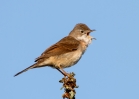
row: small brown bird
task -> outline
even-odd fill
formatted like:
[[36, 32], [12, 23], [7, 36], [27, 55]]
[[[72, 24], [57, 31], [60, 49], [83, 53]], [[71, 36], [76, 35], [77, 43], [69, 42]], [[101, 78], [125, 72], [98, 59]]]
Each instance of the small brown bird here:
[[58, 42], [47, 49], [42, 53], [40, 57], [36, 58], [35, 62], [36, 63], [16, 74], [13, 76], [16, 76], [30, 69], [42, 67], [47, 66], [54, 68], [60, 71], [63, 75], [67, 76], [67, 73], [62, 69], [65, 68], [66, 68], [76, 64], [80, 59], [81, 57], [84, 53], [88, 46], [94, 38], [89, 35], [92, 32], [96, 30], [91, 30], [86, 24], [80, 23], [78, 24], [77, 24], [69, 34], [69, 35], [65, 37]]

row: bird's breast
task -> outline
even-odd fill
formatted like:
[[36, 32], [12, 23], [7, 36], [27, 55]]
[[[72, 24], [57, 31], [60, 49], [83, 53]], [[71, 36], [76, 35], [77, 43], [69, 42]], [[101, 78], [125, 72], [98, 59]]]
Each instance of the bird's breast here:
[[79, 50], [76, 51], [67, 53], [61, 56], [59, 56], [59, 59], [62, 61], [59, 61], [59, 62], [62, 67], [62, 68], [66, 68], [71, 66], [77, 63], [80, 59], [83, 53], [81, 52], [83, 51], [77, 51]]

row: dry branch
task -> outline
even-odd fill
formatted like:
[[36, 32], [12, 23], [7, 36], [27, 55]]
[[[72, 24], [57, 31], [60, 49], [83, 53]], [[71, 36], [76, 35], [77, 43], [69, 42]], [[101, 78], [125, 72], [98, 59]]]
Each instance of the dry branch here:
[[65, 93], [62, 95], [63, 99], [67, 98], [68, 99], [75, 99], [75, 96], [76, 92], [74, 88], [78, 88], [78, 86], [76, 86], [76, 79], [74, 78], [75, 74], [73, 72], [69, 74], [67, 75], [69, 76], [65, 76], [62, 78], [63, 79], [58, 82], [63, 83], [63, 85], [61, 89], [63, 89], [64, 87]]

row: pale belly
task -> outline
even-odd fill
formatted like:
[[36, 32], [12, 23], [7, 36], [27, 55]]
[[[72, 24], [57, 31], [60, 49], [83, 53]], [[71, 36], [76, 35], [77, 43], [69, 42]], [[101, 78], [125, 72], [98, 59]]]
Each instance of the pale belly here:
[[80, 51], [76, 51], [74, 52], [70, 52], [63, 55], [57, 56], [58, 57], [53, 57], [53, 60], [56, 60], [54, 61], [53, 62], [54, 67], [55, 66], [60, 66], [62, 68], [66, 68], [76, 64], [80, 59], [82, 55], [82, 52]]

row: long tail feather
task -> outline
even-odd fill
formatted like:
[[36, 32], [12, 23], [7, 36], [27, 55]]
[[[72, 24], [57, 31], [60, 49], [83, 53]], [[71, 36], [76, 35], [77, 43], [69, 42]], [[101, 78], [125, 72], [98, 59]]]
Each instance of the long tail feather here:
[[14, 77], [17, 76], [22, 73], [25, 72], [30, 69], [34, 68], [36, 65], [37, 64], [34, 64], [25, 69], [21, 71], [14, 75]]

